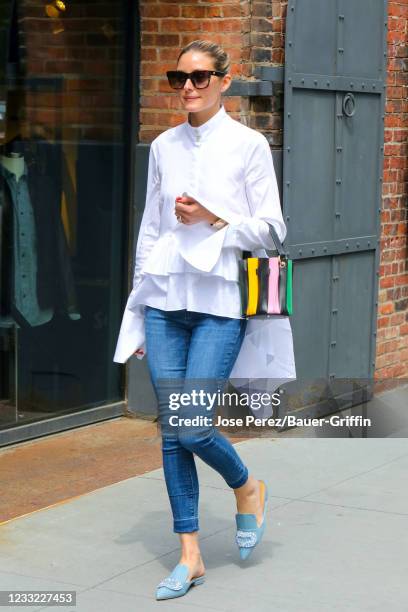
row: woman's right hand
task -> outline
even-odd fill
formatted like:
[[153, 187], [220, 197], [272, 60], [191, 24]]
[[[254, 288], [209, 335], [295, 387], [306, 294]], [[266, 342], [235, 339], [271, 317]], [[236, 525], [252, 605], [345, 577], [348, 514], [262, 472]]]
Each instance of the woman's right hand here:
[[174, 212], [179, 222], [189, 225], [203, 221], [207, 221], [211, 223], [215, 222], [218, 218], [218, 216], [211, 212], [190, 196], [178, 196], [176, 200], [175, 208]]
[[138, 349], [134, 352], [134, 356], [135, 355], [142, 357], [144, 356], [145, 352], [143, 349], [140, 348]]

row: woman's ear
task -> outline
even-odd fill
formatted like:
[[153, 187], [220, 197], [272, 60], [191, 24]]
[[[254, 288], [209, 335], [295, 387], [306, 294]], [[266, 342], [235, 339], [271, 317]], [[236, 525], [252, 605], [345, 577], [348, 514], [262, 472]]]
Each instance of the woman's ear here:
[[229, 73], [225, 75], [224, 75], [222, 84], [221, 91], [222, 92], [226, 91], [230, 86], [232, 81], [232, 78], [230, 74]]

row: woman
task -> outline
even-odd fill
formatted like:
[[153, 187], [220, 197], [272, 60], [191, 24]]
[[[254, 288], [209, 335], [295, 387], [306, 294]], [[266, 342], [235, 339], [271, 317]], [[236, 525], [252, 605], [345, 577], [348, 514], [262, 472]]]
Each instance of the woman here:
[[237, 528], [236, 539], [242, 560], [247, 558], [261, 538], [265, 527], [267, 488], [265, 483], [251, 475], [231, 443], [208, 421], [194, 427], [180, 425], [182, 417], [196, 415], [214, 416], [210, 405], [193, 406], [193, 402], [177, 409], [178, 423], [175, 428], [168, 417], [176, 415], [168, 398], [180, 397], [180, 393], [203, 389], [207, 392], [222, 390], [232, 371], [246, 334], [247, 321], [241, 317], [237, 262], [243, 250], [274, 249], [267, 222], [273, 224], [281, 241], [285, 239], [286, 229], [282, 216], [270, 149], [265, 136], [228, 117], [221, 102], [221, 94], [227, 90], [231, 82], [228, 56], [218, 45], [197, 39], [182, 49], [177, 60], [177, 70], [167, 72], [170, 86], [178, 90], [181, 104], [188, 112], [188, 121], [162, 133], [152, 142], [150, 150], [146, 203], [138, 237], [133, 288], [126, 307], [114, 360], [123, 363], [134, 352], [140, 359], [146, 354], [151, 378], [158, 400], [162, 440], [163, 468], [173, 516], [173, 530], [180, 536], [181, 558], [173, 571], [157, 588], [156, 599], [177, 597], [185, 594], [190, 586], [203, 581], [205, 571], [198, 540], [198, 484], [194, 454], [218, 471], [235, 494], [237, 507], [236, 522]]

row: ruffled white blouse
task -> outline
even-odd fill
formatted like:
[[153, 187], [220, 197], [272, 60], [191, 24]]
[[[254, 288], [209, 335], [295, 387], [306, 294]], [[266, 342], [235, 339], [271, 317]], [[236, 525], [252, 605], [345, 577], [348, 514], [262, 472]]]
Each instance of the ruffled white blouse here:
[[[222, 105], [218, 112], [200, 127], [194, 127], [187, 121], [162, 133], [153, 140], [150, 149], [145, 207], [137, 241], [133, 285], [124, 312], [114, 357], [114, 362], [123, 363], [139, 348], [146, 350], [144, 326], [144, 306], [148, 305], [165, 310], [183, 309], [240, 319], [240, 298], [238, 280], [238, 262], [243, 250], [273, 249], [274, 245], [266, 222], [272, 223], [281, 241], [286, 237], [286, 228], [281, 211], [278, 187], [269, 144], [262, 134], [231, 118]], [[246, 336], [232, 374], [239, 377], [248, 374], [248, 367], [243, 368], [249, 348], [258, 350], [258, 367], [254, 371], [255, 377], [284, 376], [295, 377], [292, 335], [288, 316], [248, 320]], [[178, 222], [174, 213], [176, 196], [181, 196], [185, 192], [229, 224], [218, 230], [205, 221], [187, 226]], [[282, 366], [271, 371], [271, 351], [278, 355]], [[269, 339], [269, 345], [265, 346], [265, 337]], [[265, 350], [270, 352], [267, 360]]]

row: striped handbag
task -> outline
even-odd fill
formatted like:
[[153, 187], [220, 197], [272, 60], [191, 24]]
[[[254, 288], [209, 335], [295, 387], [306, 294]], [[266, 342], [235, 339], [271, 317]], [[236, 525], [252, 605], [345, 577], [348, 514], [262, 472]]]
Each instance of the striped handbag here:
[[[288, 259], [273, 226], [268, 223], [270, 232], [276, 247], [276, 251], [265, 251], [265, 257], [252, 257], [250, 252], [244, 250], [243, 257], [239, 262], [239, 283], [241, 299], [241, 314], [242, 318], [257, 317], [267, 318], [278, 315], [292, 316], [292, 302], [293, 268], [292, 260]], [[279, 256], [269, 256], [269, 254], [277, 252]]]

